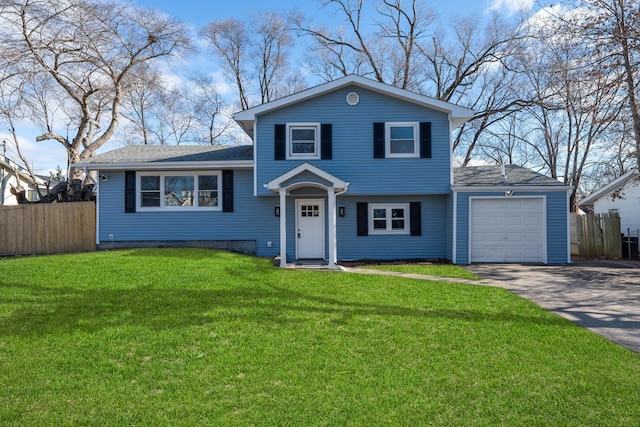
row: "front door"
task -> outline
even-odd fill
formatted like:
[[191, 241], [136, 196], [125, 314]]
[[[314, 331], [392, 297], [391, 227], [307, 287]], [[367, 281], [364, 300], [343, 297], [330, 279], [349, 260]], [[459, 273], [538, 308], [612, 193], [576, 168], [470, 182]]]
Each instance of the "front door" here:
[[300, 199], [296, 201], [296, 255], [297, 259], [324, 259], [325, 251], [324, 244], [325, 240], [324, 211], [324, 200], [320, 199]]

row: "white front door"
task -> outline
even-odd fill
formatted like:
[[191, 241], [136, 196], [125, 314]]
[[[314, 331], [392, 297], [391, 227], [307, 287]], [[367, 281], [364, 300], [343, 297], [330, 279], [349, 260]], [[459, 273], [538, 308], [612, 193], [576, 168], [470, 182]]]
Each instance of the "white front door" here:
[[296, 255], [297, 259], [324, 259], [325, 253], [325, 236], [324, 213], [324, 200], [320, 199], [298, 199], [296, 202]]

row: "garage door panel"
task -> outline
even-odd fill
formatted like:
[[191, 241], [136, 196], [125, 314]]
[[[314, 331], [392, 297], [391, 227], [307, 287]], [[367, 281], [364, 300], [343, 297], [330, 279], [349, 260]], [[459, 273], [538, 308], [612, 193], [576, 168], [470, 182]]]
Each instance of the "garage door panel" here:
[[471, 199], [470, 242], [470, 262], [543, 262], [543, 231], [543, 208], [544, 204], [541, 198], [482, 199]]

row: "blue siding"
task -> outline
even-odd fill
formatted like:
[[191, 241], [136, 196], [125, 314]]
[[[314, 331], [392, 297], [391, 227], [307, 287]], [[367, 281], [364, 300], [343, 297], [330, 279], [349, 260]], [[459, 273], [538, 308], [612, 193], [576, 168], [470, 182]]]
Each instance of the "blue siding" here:
[[548, 263], [569, 263], [568, 254], [569, 251], [567, 234], [569, 217], [568, 213], [569, 209], [566, 192], [557, 193], [547, 193], [547, 249]]
[[[547, 264], [561, 264], [570, 262], [568, 255], [568, 234], [567, 222], [569, 217], [568, 212], [568, 203], [565, 191], [550, 191], [546, 192], [518, 192], [518, 196], [546, 196], [547, 242]], [[469, 264], [469, 197], [504, 197], [504, 193], [474, 192], [476, 193], [457, 193], [457, 213], [456, 264]]]
[[[352, 197], [347, 195], [338, 197], [338, 205], [345, 205], [346, 217], [337, 217], [338, 260], [369, 259], [394, 259], [427, 258], [441, 259], [446, 257], [445, 249], [446, 243], [446, 196], [394, 197]], [[378, 203], [398, 203], [421, 202], [421, 216], [422, 236], [396, 235], [379, 235], [357, 236], [356, 206], [357, 202]]]
[[445, 241], [446, 247], [445, 249], [446, 259], [451, 260], [453, 259], [453, 226], [454, 222], [453, 203], [453, 195], [449, 194], [446, 198], [446, 236]]
[[[109, 171], [109, 180], [100, 182], [99, 192], [100, 208], [99, 238], [101, 242], [170, 241], [211, 240], [255, 240], [259, 256], [277, 256], [279, 245], [279, 223], [273, 212], [278, 199], [265, 197], [259, 198], [253, 197], [253, 172], [249, 170], [235, 170], [234, 175], [234, 212], [208, 211], [187, 211], [183, 212], [171, 211], [124, 213], [124, 172]], [[268, 240], [272, 242], [271, 248], [266, 247]], [[114, 240], [108, 239], [111, 233]]]
[[[445, 225], [447, 221], [446, 212], [446, 196], [380, 197], [352, 197], [345, 195], [337, 198], [337, 205], [345, 206], [346, 216], [336, 218], [337, 246], [337, 260], [380, 259], [395, 259], [428, 258], [441, 259], [446, 258], [445, 248], [446, 242]], [[381, 235], [357, 236], [356, 206], [357, 202], [378, 203], [398, 203], [421, 202], [421, 212], [422, 236], [396, 235]], [[288, 197], [286, 209], [287, 221], [287, 261], [292, 263], [296, 258], [295, 201], [306, 197]], [[321, 199], [325, 200], [325, 230], [328, 230], [328, 220], [327, 201], [325, 196], [310, 196], [305, 198]], [[325, 233], [325, 258], [329, 257], [328, 233]]]
[[[333, 160], [309, 160], [312, 164], [350, 183], [349, 195], [412, 194], [446, 194], [450, 192], [450, 132], [447, 114], [429, 109], [358, 87], [347, 87], [294, 105], [266, 113], [258, 117], [256, 123], [256, 158], [258, 195], [267, 195], [270, 191], [263, 188], [263, 184], [304, 162], [300, 160], [274, 160], [274, 125], [295, 122], [310, 122], [329, 123], [333, 125]], [[419, 121], [432, 123], [432, 158], [399, 158], [373, 159], [373, 122]], [[355, 106], [348, 105], [344, 99], [350, 91], [358, 92], [361, 101]]]

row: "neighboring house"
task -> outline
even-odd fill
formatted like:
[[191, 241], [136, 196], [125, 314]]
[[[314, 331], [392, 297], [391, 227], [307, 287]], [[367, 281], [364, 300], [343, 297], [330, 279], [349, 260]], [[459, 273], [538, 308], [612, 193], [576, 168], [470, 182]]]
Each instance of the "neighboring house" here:
[[47, 182], [43, 177], [37, 176], [35, 185], [27, 171], [5, 156], [0, 156], [0, 205], [17, 205], [17, 198], [10, 192], [11, 186], [15, 187], [19, 184], [26, 189], [26, 196], [29, 201], [36, 201], [39, 199], [37, 191], [38, 186], [43, 194], [47, 192], [46, 188]]
[[607, 213], [616, 212], [620, 215], [621, 225], [621, 231], [626, 235], [630, 235], [636, 237], [640, 226], [640, 177], [637, 169], [633, 169], [579, 201], [579, 205], [583, 210], [587, 210], [596, 213]]
[[[452, 162], [452, 131], [474, 116], [469, 109], [356, 76], [349, 76], [237, 113], [233, 118], [252, 139], [254, 145], [234, 147], [131, 146], [108, 152], [74, 166], [99, 171], [97, 235], [100, 247], [155, 244], [188, 244], [233, 249], [271, 258], [281, 254], [280, 265], [304, 259], [324, 259], [331, 268], [340, 260], [434, 258], [464, 264], [477, 261], [569, 263], [568, 187], [523, 168], [507, 167], [507, 178], [503, 178], [499, 167], [469, 168], [454, 185]], [[188, 203], [167, 202], [167, 195]], [[499, 237], [492, 234], [498, 220]]]

